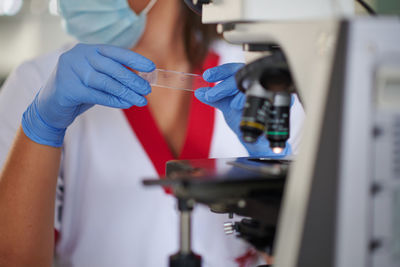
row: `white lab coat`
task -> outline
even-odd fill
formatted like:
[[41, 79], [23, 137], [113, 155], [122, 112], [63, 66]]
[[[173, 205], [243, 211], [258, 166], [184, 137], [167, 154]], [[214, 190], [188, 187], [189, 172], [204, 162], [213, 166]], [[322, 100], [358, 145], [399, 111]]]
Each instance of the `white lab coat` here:
[[[178, 222], [175, 207], [175, 199], [159, 188], [145, 189], [140, 182], [145, 177], [158, 177], [157, 173], [142, 145], [129, 125], [121, 110], [99, 106], [95, 106], [77, 118], [67, 131], [63, 148], [62, 161], [58, 181], [55, 227], [60, 236], [56, 246], [56, 256], [57, 266], [106, 267], [112, 266], [125, 267], [139, 266], [143, 267], [168, 266], [168, 256], [178, 251]], [[45, 83], [56, 64], [58, 56], [72, 46], [68, 45], [59, 50], [24, 63], [10, 75], [0, 92], [0, 167], [3, 165], [24, 111], [31, 102], [37, 92]], [[227, 219], [226, 215], [212, 214], [206, 207], [198, 206], [195, 210], [193, 218], [193, 247], [195, 252], [203, 256], [204, 266], [237, 266], [234, 259], [246, 252], [248, 245], [232, 236], [225, 236], [223, 232], [223, 224]], [[235, 135], [225, 123], [222, 114], [216, 110], [215, 120], [209, 157], [228, 157], [245, 156], [248, 154]], [[220, 63], [243, 61], [243, 55], [239, 48], [218, 42], [213, 48], [220, 57]], [[292, 108], [292, 137], [289, 141], [295, 151], [297, 149], [301, 124], [304, 115], [300, 105], [297, 101]]]

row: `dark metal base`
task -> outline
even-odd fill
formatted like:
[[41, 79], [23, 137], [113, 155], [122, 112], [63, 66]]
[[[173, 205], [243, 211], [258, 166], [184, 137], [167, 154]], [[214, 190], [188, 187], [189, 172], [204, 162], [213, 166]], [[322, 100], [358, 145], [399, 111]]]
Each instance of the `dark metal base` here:
[[201, 267], [201, 264], [202, 260], [200, 256], [193, 253], [185, 254], [179, 253], [178, 251], [178, 253], [171, 256], [170, 255], [169, 262], [169, 267]]

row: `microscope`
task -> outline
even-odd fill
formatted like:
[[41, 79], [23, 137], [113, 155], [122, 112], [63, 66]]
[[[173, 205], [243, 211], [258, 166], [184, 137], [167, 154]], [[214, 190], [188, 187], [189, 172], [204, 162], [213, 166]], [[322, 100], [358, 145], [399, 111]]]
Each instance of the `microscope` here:
[[240, 127], [245, 142], [254, 142], [259, 138], [267, 138], [274, 152], [280, 153], [290, 135], [290, 95], [296, 93], [307, 111], [300, 151], [293, 161], [277, 159], [221, 159], [229, 168], [221, 172], [205, 170], [201, 161], [167, 162], [167, 179], [143, 181], [147, 185], [159, 185], [171, 188], [178, 201], [181, 220], [181, 251], [170, 258], [170, 266], [201, 266], [201, 259], [190, 250], [190, 212], [196, 203], [208, 205], [211, 211], [246, 216], [241, 222], [226, 223], [225, 230], [229, 233], [235, 232], [258, 249], [276, 256], [274, 267], [389, 267], [400, 266], [400, 20], [396, 17], [354, 17], [354, 1], [347, 0], [184, 0], [192, 9], [202, 16], [202, 22], [219, 24], [217, 28], [227, 42], [241, 45], [246, 53], [246, 65], [235, 75], [238, 88], [246, 94], [246, 102]]

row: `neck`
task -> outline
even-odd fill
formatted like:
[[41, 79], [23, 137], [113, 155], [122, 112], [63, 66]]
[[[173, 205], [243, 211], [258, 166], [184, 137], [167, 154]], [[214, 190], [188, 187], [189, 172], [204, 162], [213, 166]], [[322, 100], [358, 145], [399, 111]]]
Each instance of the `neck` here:
[[183, 30], [181, 16], [180, 5], [178, 1], [174, 0], [159, 0], [149, 13], [147, 19], [146, 29], [139, 42], [132, 50], [145, 56], [152, 60], [158, 68], [181, 71], [189, 71], [190, 69], [185, 50], [183, 36]]
[[[155, 5], [148, 15], [145, 32], [139, 42], [132, 50], [147, 57], [155, 63], [157, 68], [187, 72], [191, 71], [190, 66], [185, 52], [180, 4], [179, 0], [159, 0]], [[191, 94], [181, 91], [155, 87], [153, 85], [152, 93], [147, 96], [150, 110], [156, 122], [172, 151], [176, 155], [180, 152], [184, 144], [189, 112]]]

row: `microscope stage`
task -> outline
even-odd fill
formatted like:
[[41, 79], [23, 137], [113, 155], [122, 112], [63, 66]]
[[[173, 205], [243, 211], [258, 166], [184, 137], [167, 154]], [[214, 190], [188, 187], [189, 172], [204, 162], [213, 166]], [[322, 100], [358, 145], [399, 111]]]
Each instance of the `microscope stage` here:
[[278, 217], [280, 205], [290, 161], [277, 159], [241, 158], [229, 158], [227, 159], [174, 160], [168, 162], [166, 170], [167, 175], [161, 179], [150, 179], [142, 181], [146, 186], [155, 185], [162, 186], [170, 190], [176, 198], [181, 199], [192, 200], [197, 203], [201, 203], [209, 206], [213, 212], [222, 213], [233, 213], [254, 218], [268, 224], [275, 225]]

